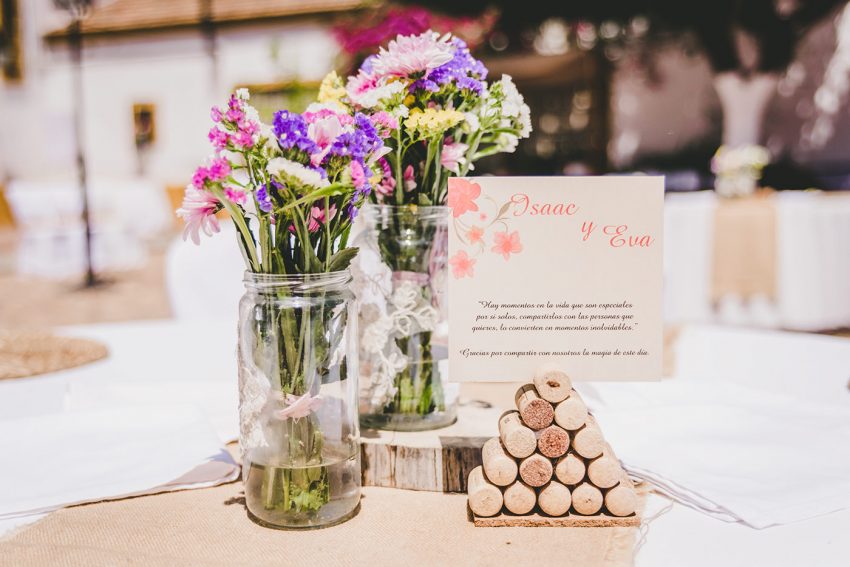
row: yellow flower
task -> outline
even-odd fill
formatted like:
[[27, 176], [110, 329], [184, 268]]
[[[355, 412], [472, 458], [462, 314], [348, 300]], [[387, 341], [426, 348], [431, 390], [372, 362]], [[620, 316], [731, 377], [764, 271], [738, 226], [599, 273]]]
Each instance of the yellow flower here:
[[444, 134], [448, 129], [453, 127], [464, 120], [464, 114], [456, 110], [437, 110], [433, 108], [428, 108], [423, 111], [419, 109], [413, 109], [405, 121], [405, 126], [410, 133], [419, 133], [425, 137], [435, 137]]
[[341, 79], [335, 71], [331, 71], [323, 79], [320, 86], [317, 100], [322, 103], [335, 102], [340, 100], [347, 94]]

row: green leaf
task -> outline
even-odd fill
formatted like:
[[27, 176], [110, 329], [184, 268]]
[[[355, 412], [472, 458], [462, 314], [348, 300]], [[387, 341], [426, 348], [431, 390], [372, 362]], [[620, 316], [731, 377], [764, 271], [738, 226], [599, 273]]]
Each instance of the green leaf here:
[[425, 194], [424, 193], [420, 193], [418, 197], [418, 204], [421, 206], [431, 206], [432, 202], [429, 197]]
[[346, 185], [336, 183], [318, 189], [298, 199], [287, 204], [280, 209], [280, 211], [285, 211], [305, 203], [311, 203], [321, 198], [340, 195], [351, 192], [351, 188]]
[[339, 251], [331, 257], [328, 268], [328, 271], [332, 272], [347, 269], [353, 259], [358, 253], [359, 249], [355, 247], [350, 248], [346, 248]]

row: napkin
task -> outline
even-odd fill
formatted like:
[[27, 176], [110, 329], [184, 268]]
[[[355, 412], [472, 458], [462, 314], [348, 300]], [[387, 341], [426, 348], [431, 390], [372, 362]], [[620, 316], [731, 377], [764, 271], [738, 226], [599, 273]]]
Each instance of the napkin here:
[[46, 512], [70, 505], [173, 490], [211, 486], [234, 480], [239, 475], [239, 467], [225, 450], [203, 413], [196, 406], [178, 405], [157, 405], [68, 412], [20, 419], [0, 421], [0, 449], [8, 461], [0, 471], [0, 520]]
[[581, 389], [608, 441], [628, 472], [655, 485], [662, 492], [682, 503], [725, 521], [738, 521], [755, 528], [790, 523], [850, 507], [850, 409], [846, 405], [818, 403], [716, 380], [711, 383], [668, 381], [652, 384], [582, 385]]

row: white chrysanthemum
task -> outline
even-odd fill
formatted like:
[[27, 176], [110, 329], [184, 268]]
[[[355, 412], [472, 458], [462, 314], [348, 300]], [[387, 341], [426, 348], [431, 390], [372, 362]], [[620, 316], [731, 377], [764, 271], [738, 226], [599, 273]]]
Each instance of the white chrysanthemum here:
[[293, 178], [302, 184], [315, 187], [322, 187], [328, 184], [327, 180], [322, 177], [320, 173], [301, 164], [281, 157], [270, 160], [266, 168], [269, 173], [276, 176]]
[[509, 117], [518, 117], [521, 111], [521, 107], [525, 104], [524, 99], [513, 82], [511, 76], [507, 75], [503, 75], [501, 79], [502, 92], [504, 97], [501, 106], [503, 115]]
[[407, 77], [418, 73], [427, 72], [448, 62], [452, 59], [455, 47], [450, 43], [451, 37], [449, 33], [442, 37], [436, 32], [428, 31], [419, 35], [413, 36], [400, 36], [390, 42], [387, 48], [381, 48], [372, 66], [372, 71], [377, 75]]
[[349, 90], [349, 97], [354, 104], [369, 109], [378, 107], [383, 103], [405, 90], [404, 84], [398, 81], [393, 81], [388, 83], [374, 86], [374, 87], [359, 91]]

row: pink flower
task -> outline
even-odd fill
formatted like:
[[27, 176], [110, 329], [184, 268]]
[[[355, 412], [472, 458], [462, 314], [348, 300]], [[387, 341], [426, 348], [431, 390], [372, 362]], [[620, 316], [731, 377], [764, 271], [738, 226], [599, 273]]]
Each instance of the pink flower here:
[[449, 181], [447, 205], [452, 209], [453, 217], [457, 218], [469, 211], [479, 211], [478, 207], [474, 200], [480, 196], [481, 190], [479, 185], [463, 179], [452, 178]]
[[227, 199], [234, 203], [241, 205], [245, 205], [247, 201], [247, 196], [245, 191], [243, 190], [231, 187], [227, 187], [223, 190]]
[[454, 48], [448, 35], [442, 37], [437, 33], [430, 30], [419, 35], [400, 36], [390, 42], [387, 48], [381, 48], [372, 66], [373, 72], [380, 76], [387, 76], [408, 77], [415, 74], [424, 72], [425, 76], [433, 69], [450, 61], [454, 53]]
[[229, 162], [225, 158], [218, 157], [213, 158], [208, 169], [208, 178], [210, 181], [217, 182], [223, 181], [231, 173], [231, 167]]
[[234, 135], [230, 138], [235, 146], [241, 148], [250, 148], [254, 146], [255, 141], [252, 135], [248, 133], [243, 131], [239, 131]]
[[[314, 206], [311, 209], [310, 218], [308, 224], [308, 228], [309, 232], [313, 233], [319, 230], [325, 223], [325, 211], [324, 207]], [[328, 221], [332, 220], [336, 213], [336, 206], [332, 203], [328, 210], [329, 214], [328, 217]]]
[[371, 116], [372, 121], [376, 124], [385, 128], [389, 130], [394, 130], [398, 129], [399, 125], [397, 118], [385, 111], [378, 111]]
[[[313, 122], [308, 125], [308, 137], [315, 142], [319, 149], [319, 151], [311, 155], [311, 163], [315, 166], [320, 164], [330, 150], [334, 142], [343, 131], [343, 125], [340, 120], [335, 114], [332, 113], [323, 117], [315, 118]], [[314, 117], [318, 116], [317, 112]]]
[[487, 219], [487, 214], [482, 212], [479, 216], [480, 220], [482, 221], [486, 221]]
[[494, 253], [501, 254], [506, 260], [510, 260], [510, 254], [514, 253], [515, 254], [521, 252], [523, 248], [520, 239], [518, 231], [515, 231], [509, 234], [506, 230], [505, 232], [496, 233], [494, 238], [495, 244], [491, 249]]
[[241, 121], [244, 117], [244, 112], [241, 107], [231, 105], [231, 108], [228, 109], [224, 115], [225, 119], [231, 122], [237, 123]]
[[354, 160], [350, 165], [352, 181], [356, 189], [363, 189], [369, 185], [369, 181], [363, 167], [358, 161]]
[[220, 231], [220, 225], [215, 215], [221, 207], [220, 201], [211, 193], [205, 190], [201, 190], [190, 184], [185, 191], [182, 207], [176, 211], [177, 215], [183, 219], [186, 224], [183, 234], [184, 241], [190, 237], [195, 244], [200, 244], [200, 232], [203, 231], [208, 237]]
[[408, 165], [405, 170], [403, 174], [404, 188], [407, 192], [411, 191], [417, 187], [417, 183], [415, 181], [415, 176], [413, 167], [410, 165]]
[[221, 121], [222, 119], [222, 112], [220, 108], [213, 106], [211, 109], [210, 115], [212, 120], [217, 123]]
[[458, 279], [465, 277], [474, 277], [474, 267], [476, 260], [469, 257], [466, 251], [459, 251], [448, 261], [452, 268], [452, 273], [455, 278]]
[[320, 408], [323, 402], [322, 398], [319, 396], [312, 397], [308, 392], [302, 396], [298, 397], [291, 395], [286, 395], [286, 401], [290, 404], [282, 410], [278, 410], [273, 414], [280, 420], [305, 418]]
[[225, 132], [215, 127], [213, 127], [209, 132], [208, 137], [213, 146], [218, 149], [222, 149], [227, 146], [228, 138], [228, 134]]
[[207, 167], [200, 166], [196, 170], [192, 177], [192, 184], [195, 188], [200, 190], [204, 189], [206, 181], [209, 177], [209, 171]]
[[466, 143], [452, 142], [450, 137], [445, 141], [441, 155], [441, 165], [448, 170], [458, 175], [460, 165], [464, 163], [466, 152], [469, 147]]
[[375, 189], [378, 194], [382, 196], [390, 195], [394, 190], [396, 186], [396, 182], [393, 176], [391, 168], [387, 160], [383, 157], [380, 157], [377, 162], [380, 166], [382, 170], [382, 179]]
[[467, 234], [467, 237], [471, 245], [481, 242], [483, 238], [484, 234], [484, 230], [480, 227], [474, 225], [470, 227], [470, 228]]

